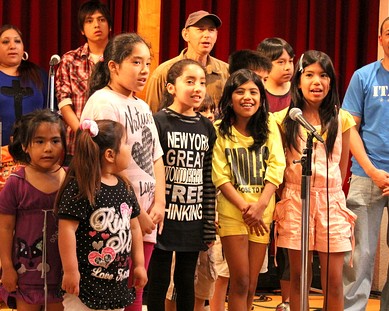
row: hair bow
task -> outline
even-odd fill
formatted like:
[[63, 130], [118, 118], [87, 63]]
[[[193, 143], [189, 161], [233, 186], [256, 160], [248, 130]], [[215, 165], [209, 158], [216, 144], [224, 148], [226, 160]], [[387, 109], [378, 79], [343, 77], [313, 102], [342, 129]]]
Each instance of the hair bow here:
[[84, 131], [85, 130], [89, 130], [91, 137], [95, 137], [98, 135], [99, 131], [97, 123], [94, 120], [86, 119], [80, 124], [80, 129]]

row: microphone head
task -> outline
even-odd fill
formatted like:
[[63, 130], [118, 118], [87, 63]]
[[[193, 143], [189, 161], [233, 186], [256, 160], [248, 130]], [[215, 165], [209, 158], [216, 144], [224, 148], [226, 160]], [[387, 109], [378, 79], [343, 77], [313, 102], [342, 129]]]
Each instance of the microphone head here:
[[289, 117], [293, 120], [296, 121], [298, 115], [302, 115], [302, 113], [301, 109], [295, 107], [291, 109], [290, 109], [289, 113]]
[[60, 56], [56, 54], [54, 55], [52, 55], [50, 59], [49, 65], [52, 66], [53, 66], [57, 65], [60, 61]]

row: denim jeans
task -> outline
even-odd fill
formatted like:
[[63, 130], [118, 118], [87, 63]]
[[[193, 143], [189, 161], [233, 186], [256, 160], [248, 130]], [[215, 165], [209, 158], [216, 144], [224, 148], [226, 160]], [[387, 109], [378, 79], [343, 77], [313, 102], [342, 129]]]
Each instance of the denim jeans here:
[[[388, 197], [382, 196], [382, 192], [373, 182], [370, 178], [352, 175], [350, 187], [347, 199], [347, 207], [355, 213], [357, 217], [355, 228], [355, 249], [353, 257], [353, 267], [349, 266], [350, 254], [345, 255], [345, 263], [343, 273], [344, 299], [344, 310], [353, 311], [360, 311], [365, 310], [370, 294], [372, 282], [377, 244], [380, 232], [380, 227], [384, 208], [388, 206]], [[389, 311], [389, 286], [387, 281], [381, 299], [381, 311]]]

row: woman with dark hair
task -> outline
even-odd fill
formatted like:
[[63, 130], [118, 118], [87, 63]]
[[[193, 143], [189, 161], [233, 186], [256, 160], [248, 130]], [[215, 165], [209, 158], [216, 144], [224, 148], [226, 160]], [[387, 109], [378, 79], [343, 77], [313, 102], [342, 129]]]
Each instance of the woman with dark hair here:
[[2, 135], [1, 145], [8, 145], [10, 141], [12, 126], [22, 115], [45, 107], [47, 96], [47, 74], [36, 65], [28, 60], [28, 55], [24, 48], [21, 31], [15, 26], [7, 24], [0, 27], [0, 116]]

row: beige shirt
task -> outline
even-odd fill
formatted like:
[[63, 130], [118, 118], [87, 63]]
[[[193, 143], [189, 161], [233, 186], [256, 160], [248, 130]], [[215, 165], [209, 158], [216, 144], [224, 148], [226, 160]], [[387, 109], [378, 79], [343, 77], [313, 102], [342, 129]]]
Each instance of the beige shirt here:
[[[167, 61], [159, 65], [155, 70], [149, 79], [146, 94], [146, 101], [149, 105], [153, 113], [154, 113], [160, 110], [160, 104], [165, 87], [167, 74], [168, 71], [173, 64], [178, 61], [187, 58], [186, 53], [187, 49], [184, 49], [178, 56]], [[212, 98], [217, 107], [220, 100], [225, 82], [229, 76], [228, 69], [228, 64], [211, 56], [208, 56], [206, 68], [207, 92]]]

